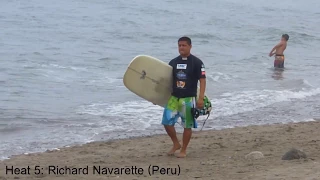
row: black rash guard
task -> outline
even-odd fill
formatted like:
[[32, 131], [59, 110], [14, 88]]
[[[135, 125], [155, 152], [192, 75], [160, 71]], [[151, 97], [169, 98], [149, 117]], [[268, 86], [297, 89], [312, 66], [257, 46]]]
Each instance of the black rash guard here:
[[179, 98], [192, 97], [196, 97], [197, 95], [198, 80], [201, 78], [206, 78], [205, 69], [205, 67], [202, 61], [198, 58], [191, 54], [187, 58], [183, 58], [179, 56], [173, 59], [169, 62], [169, 65], [172, 66], [173, 70], [173, 81], [172, 88], [173, 90], [172, 95]]

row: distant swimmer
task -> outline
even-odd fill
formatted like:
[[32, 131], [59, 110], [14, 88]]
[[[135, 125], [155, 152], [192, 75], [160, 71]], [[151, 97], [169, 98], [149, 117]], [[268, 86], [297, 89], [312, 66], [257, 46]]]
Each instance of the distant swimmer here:
[[285, 61], [284, 51], [285, 51], [287, 46], [287, 42], [289, 39], [289, 35], [287, 34], [283, 34], [279, 43], [276, 45], [274, 47], [269, 54], [270, 57], [274, 55], [275, 55], [274, 66], [276, 68], [284, 68], [284, 59]]

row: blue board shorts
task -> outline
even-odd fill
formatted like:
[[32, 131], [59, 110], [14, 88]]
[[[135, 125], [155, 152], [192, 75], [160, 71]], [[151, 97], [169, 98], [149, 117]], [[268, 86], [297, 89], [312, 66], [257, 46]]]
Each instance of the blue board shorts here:
[[167, 125], [174, 126], [180, 116], [182, 124], [181, 123], [184, 128], [197, 128], [197, 123], [191, 112], [193, 107], [196, 107], [196, 98], [194, 97], [178, 98], [174, 96], [171, 96], [163, 112], [162, 123], [162, 125]]

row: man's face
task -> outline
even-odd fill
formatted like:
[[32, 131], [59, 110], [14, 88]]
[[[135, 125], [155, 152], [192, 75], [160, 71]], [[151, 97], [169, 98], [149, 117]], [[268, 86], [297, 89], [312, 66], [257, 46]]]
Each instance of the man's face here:
[[187, 41], [179, 41], [178, 43], [179, 51], [180, 55], [187, 55], [189, 54], [191, 49], [191, 45], [188, 44]]
[[287, 40], [283, 37], [281, 37], [281, 41], [284, 42]]

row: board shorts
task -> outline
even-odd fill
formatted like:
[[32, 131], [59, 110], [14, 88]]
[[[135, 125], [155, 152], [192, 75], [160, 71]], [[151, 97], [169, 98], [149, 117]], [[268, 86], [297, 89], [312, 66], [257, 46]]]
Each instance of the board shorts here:
[[178, 98], [172, 95], [169, 99], [167, 104], [163, 112], [162, 123], [162, 125], [167, 125], [174, 126], [176, 122], [177, 122], [179, 117], [181, 118], [181, 125], [185, 128], [197, 128], [197, 123], [195, 119], [192, 114], [192, 108], [196, 107], [196, 98], [194, 97]]
[[274, 67], [279, 68], [284, 68], [284, 55], [275, 55], [274, 66]]

